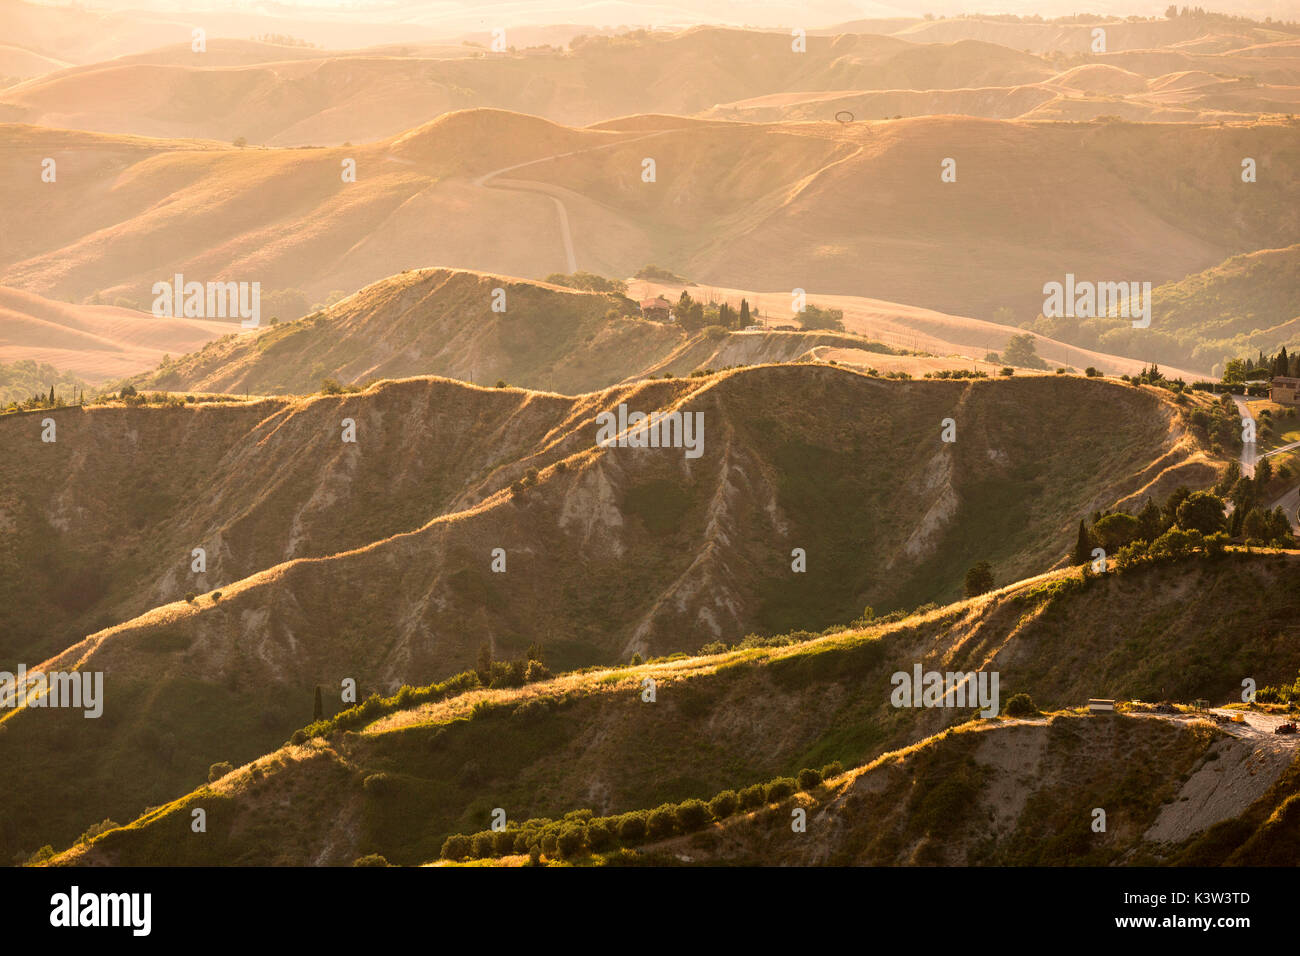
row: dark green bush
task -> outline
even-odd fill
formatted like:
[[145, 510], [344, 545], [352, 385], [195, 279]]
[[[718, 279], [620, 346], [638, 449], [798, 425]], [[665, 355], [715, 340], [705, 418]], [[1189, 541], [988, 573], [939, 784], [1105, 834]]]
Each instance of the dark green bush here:
[[557, 847], [560, 854], [567, 859], [583, 854], [587, 841], [587, 831], [585, 827], [578, 825], [569, 825], [560, 834], [557, 841]]
[[754, 784], [742, 790], [739, 795], [741, 805], [745, 810], [754, 809], [763, 806], [766, 802], [766, 788], [761, 784]]
[[472, 849], [471, 854], [473, 858], [488, 858], [496, 855], [496, 834], [491, 831], [484, 831], [476, 834], [472, 837]]
[[609, 825], [602, 821], [597, 821], [590, 824], [587, 829], [587, 841], [590, 848], [593, 852], [601, 852], [613, 846], [615, 842], [614, 834]]
[[673, 835], [676, 831], [677, 824], [676, 819], [676, 808], [670, 804], [664, 804], [650, 812], [647, 822], [647, 836], [652, 839], [663, 839]]
[[445, 840], [441, 849], [442, 858], [455, 861], [465, 860], [472, 848], [471, 839], [465, 834], [455, 834], [450, 836]]
[[394, 789], [392, 780], [388, 774], [381, 772], [366, 776], [363, 782], [363, 787], [366, 792], [373, 796], [381, 796], [391, 792]]
[[709, 802], [709, 810], [715, 819], [721, 820], [731, 816], [737, 809], [739, 805], [739, 799], [736, 793], [730, 789], [715, 795]]
[[634, 845], [644, 841], [647, 831], [647, 823], [646, 814], [642, 811], [635, 811], [623, 814], [618, 820], [617, 833], [620, 842], [626, 845]]
[[209, 769], [208, 782], [214, 782], [229, 773], [233, 771], [233, 767], [228, 761], [223, 761], [212, 764]]
[[822, 781], [822, 774], [817, 770], [809, 768], [801, 769], [796, 778], [798, 789], [802, 791], [810, 791], [819, 785]]
[[502, 830], [498, 831], [494, 831], [494, 855], [499, 856], [509, 855], [515, 851], [516, 831], [510, 830]]
[[783, 777], [774, 780], [768, 784], [765, 793], [765, 799], [767, 803], [780, 801], [792, 795], [796, 789], [796, 781], [791, 778]]
[[1029, 695], [1022, 693], [1018, 693], [1009, 698], [1003, 708], [1003, 714], [1012, 717], [1029, 717], [1035, 715], [1039, 712]]
[[525, 682], [530, 683], [546, 680], [552, 675], [541, 661], [532, 660], [527, 663], [525, 674]]
[[824, 780], [836, 777], [843, 773], [843, 767], [839, 761], [833, 761], [822, 768], [821, 775]]
[[368, 854], [355, 860], [353, 866], [356, 867], [386, 867], [390, 865], [384, 856], [377, 854]]
[[710, 821], [710, 810], [702, 800], [692, 798], [683, 802], [677, 807], [676, 816], [676, 822], [681, 831], [685, 833], [700, 829]]

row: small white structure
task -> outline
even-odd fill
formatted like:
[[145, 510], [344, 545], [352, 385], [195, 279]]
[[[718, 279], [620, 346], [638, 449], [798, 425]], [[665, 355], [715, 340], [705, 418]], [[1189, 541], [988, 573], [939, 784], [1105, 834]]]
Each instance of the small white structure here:
[[1115, 708], [1115, 700], [1111, 699], [1090, 699], [1088, 703], [1088, 709], [1093, 712], [1114, 712]]

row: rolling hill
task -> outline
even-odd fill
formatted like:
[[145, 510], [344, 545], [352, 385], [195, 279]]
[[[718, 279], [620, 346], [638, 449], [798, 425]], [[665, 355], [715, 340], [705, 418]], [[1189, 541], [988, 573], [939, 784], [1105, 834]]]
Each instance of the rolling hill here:
[[1279, 249], [1266, 249], [1233, 257], [1211, 268], [1153, 289], [1154, 304], [1151, 330], [1135, 330], [1121, 319], [1038, 319], [1033, 325], [1034, 330], [1077, 344], [1125, 354], [1141, 354], [1165, 363], [1212, 369], [1219, 375], [1227, 360], [1262, 351], [1270, 353], [1300, 338], [1300, 246], [1294, 245]]
[[[364, 693], [440, 679], [470, 665], [484, 642], [505, 660], [539, 639], [559, 670], [697, 648], [707, 643], [852, 620], [866, 604], [889, 610], [952, 597], [973, 560], [990, 560], [1003, 581], [1039, 571], [1067, 552], [1079, 517], [1100, 507], [1210, 482], [1218, 470], [1183, 432], [1174, 406], [1157, 392], [1071, 377], [988, 382], [888, 382], [825, 366], [766, 366], [698, 379], [647, 382], [573, 398], [423, 379], [385, 383], [351, 396], [184, 407], [104, 407], [56, 411], [58, 443], [39, 443], [36, 417], [7, 415], [0, 423], [7, 444], [30, 452], [4, 460], [2, 586], [8, 661], [105, 672], [115, 705], [89, 731], [65, 712], [22, 710], [5, 716], [0, 748], [26, 768], [48, 742], [83, 772], [3, 794], [18, 836], [43, 819], [42, 806], [65, 806], [45, 843], [79, 824], [74, 792], [93, 779], [117, 795], [108, 812], [123, 815], [170, 796], [216, 759], [249, 760], [301, 724], [293, 701], [352, 676]], [[634, 410], [675, 409], [704, 415], [703, 453], [594, 446], [595, 414], [623, 403]], [[957, 421], [957, 443], [938, 441], [943, 418]], [[339, 442], [343, 418], [356, 422], [357, 444]], [[190, 570], [194, 547], [207, 549], [206, 573]], [[806, 553], [806, 572], [791, 570], [795, 547]], [[504, 549], [506, 572], [491, 572], [496, 547]], [[129, 496], [106, 476], [132, 475]]]
[[[814, 348], [834, 346], [864, 350], [863, 355], [885, 355], [886, 347], [861, 337], [833, 333], [688, 333], [675, 324], [641, 320], [636, 304], [622, 295], [581, 292], [549, 284], [461, 270], [432, 269], [399, 274], [359, 291], [320, 313], [243, 337], [230, 336], [134, 380], [137, 388], [261, 394], [310, 394], [329, 376], [346, 384], [430, 374], [489, 384], [500, 380], [516, 385], [571, 394], [666, 374], [685, 375], [699, 369], [795, 360]], [[504, 290], [505, 312], [493, 311], [495, 289]]]
[[[7, 236], [0, 248], [0, 282], [42, 295], [81, 300], [93, 294], [148, 304], [152, 283], [181, 271], [187, 278], [259, 281], [264, 293], [297, 289], [314, 299], [429, 263], [528, 277], [569, 270], [556, 201], [565, 208], [578, 268], [619, 277], [655, 261], [699, 281], [743, 289], [808, 289], [820, 294], [860, 295], [982, 319], [1009, 308], [1016, 326], [1043, 309], [1043, 284], [1071, 273], [1098, 281], [1174, 281], [1239, 253], [1290, 245], [1300, 233], [1295, 179], [1282, 173], [1299, 148], [1295, 126], [1283, 121], [1236, 126], [1105, 123], [1047, 124], [941, 117], [868, 124], [747, 124], [637, 117], [579, 130], [516, 114], [474, 110], [449, 114], [387, 142], [344, 150], [264, 150], [3, 127], [17, 145], [5, 154], [0, 198], [21, 217], [40, 217], [46, 228]], [[35, 190], [19, 185], [44, 156], [60, 160], [60, 181]], [[1257, 160], [1259, 182], [1240, 183], [1241, 156]], [[959, 161], [957, 182], [941, 182], [940, 163], [946, 156]], [[1125, 217], [1110, 215], [1101, 195], [1125, 196]], [[356, 160], [357, 182], [343, 182], [339, 170], [347, 159]], [[645, 158], [656, 160], [656, 182], [640, 179]]]
[[0, 92], [0, 121], [164, 138], [235, 139], [273, 146], [335, 145], [386, 139], [452, 110], [494, 108], [538, 115], [560, 124], [581, 126], [633, 113], [693, 114], [719, 103], [790, 90], [953, 88], [1026, 83], [1050, 77], [1055, 71], [1036, 56], [973, 40], [925, 46], [883, 36], [808, 37], [806, 54], [792, 52], [790, 34], [702, 27], [669, 34], [638, 32], [617, 36], [592, 35], [572, 42], [570, 50], [547, 49], [497, 54], [470, 47], [418, 56], [322, 52], [308, 59], [292, 48], [278, 61], [259, 63], [257, 50], [240, 57], [221, 45], [210, 65], [205, 54], [121, 59], [57, 72]]
[[49, 365], [93, 383], [123, 378], [157, 366], [169, 355], [183, 355], [219, 337], [238, 331], [237, 323], [178, 317], [160, 317], [130, 309], [105, 305], [75, 305], [54, 301], [12, 288], [0, 287], [0, 363], [31, 361]]
[[[372, 709], [370, 717], [283, 746], [62, 856], [60, 863], [103, 865], [238, 863], [344, 865], [369, 852], [405, 866], [434, 860], [447, 834], [484, 829], [492, 807], [503, 807], [512, 826], [526, 829], [575, 810], [602, 816], [738, 790], [833, 761], [856, 769], [793, 799], [808, 815], [807, 837], [791, 837], [788, 797], [773, 809], [740, 814], [700, 835], [646, 847], [657, 859], [741, 863], [1154, 863], [1212, 851], [1225, 856], [1240, 846], [1222, 836], [1222, 827], [1253, 833], [1294, 790], [1294, 744], [1226, 734], [1207, 723], [1145, 715], [978, 721], [969, 708], [911, 710], [890, 707], [891, 672], [913, 668], [1000, 671], [1002, 700], [1023, 692], [1048, 711], [1077, 706], [1087, 696], [1236, 699], [1241, 672], [1285, 682], [1296, 672], [1296, 556], [1229, 555], [1213, 564], [1197, 558], [1079, 585], [1077, 572], [1061, 572], [886, 625], [796, 636], [796, 643], [565, 675], [516, 690], [444, 690], [425, 703], [395, 697]], [[207, 810], [208, 834], [189, 835], [190, 810]], [[1107, 834], [1091, 833], [1092, 808], [1107, 808]], [[123, 806], [102, 801], [81, 816], [91, 822]], [[640, 698], [646, 677], [657, 683], [653, 704]]]

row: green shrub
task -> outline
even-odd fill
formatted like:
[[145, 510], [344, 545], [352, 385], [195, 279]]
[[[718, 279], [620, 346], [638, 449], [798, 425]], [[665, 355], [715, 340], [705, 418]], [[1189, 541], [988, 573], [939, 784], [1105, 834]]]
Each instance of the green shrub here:
[[1018, 693], [1009, 698], [1003, 708], [1003, 714], [1012, 717], [1029, 717], [1039, 713], [1030, 696], [1023, 693]]
[[678, 807], [676, 813], [676, 822], [682, 832], [690, 832], [700, 829], [710, 821], [710, 814], [708, 806], [699, 799], [691, 798], [681, 803]]
[[822, 768], [821, 775], [824, 781], [843, 774], [843, 767], [839, 761], [833, 761]]
[[540, 866], [542, 853], [541, 848], [537, 845], [530, 846], [528, 851], [529, 857], [528, 866]]
[[677, 825], [675, 807], [670, 804], [664, 804], [650, 812], [647, 822], [647, 834], [650, 839], [662, 839], [674, 835]]
[[525, 674], [525, 682], [532, 683], [542, 681], [550, 678], [551, 673], [545, 665], [541, 661], [532, 660], [527, 663]]
[[587, 841], [587, 831], [585, 827], [578, 825], [570, 825], [561, 832], [557, 840], [557, 847], [560, 854], [567, 859], [583, 854]]
[[392, 780], [388, 774], [382, 772], [365, 776], [363, 783], [363, 787], [367, 794], [374, 796], [381, 796], [391, 792], [394, 788]]
[[224, 776], [232, 772], [234, 768], [228, 761], [222, 761], [212, 764], [209, 769], [208, 778], [208, 782], [214, 782]]
[[766, 788], [761, 784], [754, 784], [741, 791], [739, 795], [741, 806], [746, 809], [754, 809], [763, 806], [766, 802]]
[[810, 791], [822, 783], [822, 776], [820, 772], [814, 769], [808, 768], [800, 770], [796, 778], [798, 789], [802, 791]]
[[515, 852], [515, 845], [517, 833], [511, 830], [501, 830], [493, 832], [494, 840], [494, 855], [501, 856], [508, 855]]
[[617, 833], [620, 842], [626, 845], [636, 845], [645, 839], [647, 831], [647, 820], [644, 811], [636, 811], [623, 814], [618, 820]]
[[390, 865], [384, 856], [372, 853], [358, 858], [353, 863], [353, 867], [387, 867]]
[[553, 829], [548, 829], [543, 832], [540, 844], [542, 852], [549, 856], [553, 856], [557, 850], [557, 841], [558, 833]]
[[91, 826], [77, 838], [76, 843], [81, 844], [90, 842], [98, 836], [110, 830], [116, 829], [121, 825], [110, 819], [105, 819], [99, 823]]
[[496, 855], [496, 834], [492, 831], [485, 831], [475, 834], [472, 838], [472, 857], [477, 858], [488, 858]]
[[46, 844], [32, 854], [27, 858], [26, 865], [33, 866], [44, 862], [50, 859], [56, 855], [52, 845]]
[[455, 834], [446, 838], [441, 849], [441, 857], [453, 861], [462, 861], [470, 854], [472, 847], [471, 839], [465, 834]]
[[602, 821], [598, 821], [590, 824], [587, 829], [587, 839], [588, 845], [593, 852], [600, 852], [612, 847], [615, 841], [614, 833], [608, 824]]
[[777, 802], [785, 799], [793, 794], [796, 789], [796, 781], [790, 777], [776, 778], [767, 785], [765, 793], [765, 799], [767, 803]]
[[709, 802], [709, 810], [713, 817], [718, 820], [725, 819], [735, 813], [739, 805], [739, 799], [735, 791], [728, 790], [715, 795]]

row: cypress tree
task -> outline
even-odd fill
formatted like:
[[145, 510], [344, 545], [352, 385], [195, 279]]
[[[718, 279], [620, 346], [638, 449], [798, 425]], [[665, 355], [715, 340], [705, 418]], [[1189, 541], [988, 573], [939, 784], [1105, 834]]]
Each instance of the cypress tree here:
[[48, 400], [50, 405], [53, 406], [55, 403], [55, 389], [52, 383], [51, 387]]
[[1084, 521], [1082, 518], [1079, 523], [1078, 532], [1073, 554], [1073, 564], [1077, 565], [1086, 564], [1091, 560], [1092, 543]]
[[1149, 496], [1146, 503], [1138, 515], [1141, 526], [1141, 534], [1144, 539], [1149, 542], [1156, 540], [1167, 527], [1162, 520], [1163, 514], [1161, 509]]
[[751, 317], [749, 305], [746, 299], [742, 298], [740, 306], [739, 320], [739, 324], [742, 329], [751, 324]]

